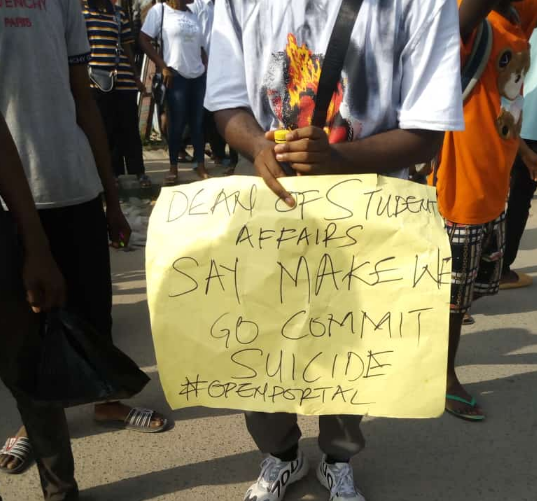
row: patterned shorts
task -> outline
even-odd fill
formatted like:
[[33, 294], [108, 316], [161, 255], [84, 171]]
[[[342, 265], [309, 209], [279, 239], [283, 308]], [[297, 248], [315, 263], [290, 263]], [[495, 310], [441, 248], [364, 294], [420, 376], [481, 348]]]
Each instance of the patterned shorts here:
[[497, 294], [500, 282], [505, 246], [505, 212], [494, 221], [480, 225], [465, 225], [446, 221], [446, 227], [450, 240], [452, 252], [451, 307], [451, 313], [466, 313], [474, 300], [484, 296]]

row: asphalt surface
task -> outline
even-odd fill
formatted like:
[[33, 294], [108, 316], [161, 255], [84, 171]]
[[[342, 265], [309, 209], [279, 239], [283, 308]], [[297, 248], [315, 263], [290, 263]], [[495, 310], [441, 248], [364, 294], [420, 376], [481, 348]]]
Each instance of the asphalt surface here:
[[[537, 501], [537, 283], [530, 288], [505, 292], [476, 304], [473, 311], [477, 324], [465, 328], [459, 356], [459, 375], [487, 411], [488, 419], [483, 423], [467, 423], [446, 415], [439, 419], [421, 421], [366, 418], [362, 427], [368, 442], [366, 450], [353, 461], [356, 480], [370, 501], [448, 501], [469, 499], [483, 501]], [[241, 501], [248, 486], [256, 479], [261, 458], [245, 428], [243, 417], [236, 411], [219, 411], [197, 408], [171, 412], [165, 400], [158, 380], [146, 302], [143, 250], [112, 253], [114, 289], [114, 334], [117, 344], [134, 359], [153, 379], [145, 391], [130, 403], [161, 410], [174, 422], [173, 430], [157, 435], [103, 429], [93, 422], [91, 406], [68, 410], [78, 480], [85, 500], [106, 501], [173, 501]], [[35, 466], [21, 476], [0, 475], [0, 493], [5, 501], [36, 501], [42, 499]], [[530, 274], [537, 280], [537, 213], [530, 220], [515, 268]], [[290, 501], [328, 501], [328, 493], [319, 486], [312, 471], [305, 481], [291, 487], [286, 498]], [[17, 430], [19, 419], [13, 400], [4, 388], [0, 386], [0, 441]], [[316, 443], [317, 423], [313, 417], [301, 420], [304, 437], [301, 445], [314, 466], [321, 457]]]

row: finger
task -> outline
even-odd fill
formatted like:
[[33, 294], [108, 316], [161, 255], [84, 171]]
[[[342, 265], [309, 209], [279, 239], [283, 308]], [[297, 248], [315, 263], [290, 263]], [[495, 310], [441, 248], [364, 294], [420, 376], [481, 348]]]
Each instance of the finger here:
[[315, 169], [315, 166], [311, 164], [299, 163], [294, 163], [296, 164], [291, 164], [292, 168], [297, 172], [297, 175], [308, 175], [313, 173]]
[[302, 152], [306, 151], [319, 152], [324, 150], [327, 148], [327, 144], [322, 141], [309, 139], [301, 139], [301, 140], [289, 142], [284, 144], [277, 144], [274, 149], [277, 154], [291, 152]]
[[275, 131], [269, 131], [265, 133], [265, 138], [270, 141], [274, 142], [275, 140]]
[[121, 247], [120, 246], [121, 240], [118, 232], [114, 229], [110, 228], [109, 230], [109, 234], [110, 244], [113, 248], [117, 249]]
[[119, 233], [115, 227], [111, 226], [109, 226], [109, 238], [111, 243], [114, 244], [118, 244], [120, 239]]
[[131, 236], [132, 234], [132, 230], [127, 220], [125, 218], [124, 221], [124, 227], [121, 233], [122, 233], [123, 237], [123, 242], [124, 242], [126, 246], [130, 241]]
[[272, 175], [268, 170], [263, 178], [268, 187], [281, 199], [290, 207], [293, 208], [295, 205], [295, 201], [291, 195], [285, 189], [280, 183], [277, 178]]
[[309, 139], [318, 140], [326, 137], [326, 133], [322, 129], [317, 127], [310, 126], [308, 127], [301, 128], [291, 131], [286, 137], [287, 142], [297, 141], [303, 139]]
[[313, 152], [299, 152], [295, 153], [287, 153], [275, 155], [278, 162], [294, 163], [315, 164], [322, 164], [325, 160], [325, 156], [323, 153]]
[[295, 207], [295, 202], [293, 198], [281, 184], [278, 180], [278, 178], [285, 177], [285, 174], [276, 160], [273, 155], [265, 155], [265, 157], [260, 160], [261, 164], [260, 166], [256, 165], [257, 170], [269, 188], [281, 199], [288, 205], [291, 207]]
[[27, 300], [35, 314], [41, 312], [41, 309], [43, 301], [43, 295], [41, 290], [37, 286], [33, 285], [28, 288], [27, 293]]

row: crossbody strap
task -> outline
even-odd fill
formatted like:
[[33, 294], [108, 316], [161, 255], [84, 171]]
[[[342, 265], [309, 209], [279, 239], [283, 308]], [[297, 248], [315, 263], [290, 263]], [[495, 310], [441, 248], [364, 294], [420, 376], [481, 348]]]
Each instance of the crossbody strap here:
[[482, 75], [488, 63], [492, 51], [493, 39], [493, 35], [492, 28], [489, 21], [485, 18], [478, 28], [470, 56], [463, 67], [461, 73], [461, 80], [464, 102], [469, 97]]
[[158, 41], [159, 47], [159, 55], [163, 58], [164, 53], [163, 48], [163, 24], [165, 12], [164, 0], [162, 3], [161, 18], [160, 28], [159, 43]]
[[119, 8], [115, 7], [115, 19], [117, 26], [117, 42], [115, 58], [115, 67], [114, 71], [117, 72], [119, 67], [122, 50], [121, 44], [122, 22], [121, 12]]
[[312, 124], [317, 127], [325, 128], [328, 110], [334, 93], [340, 80], [351, 37], [363, 0], [343, 0], [331, 36], [327, 49], [322, 67]]

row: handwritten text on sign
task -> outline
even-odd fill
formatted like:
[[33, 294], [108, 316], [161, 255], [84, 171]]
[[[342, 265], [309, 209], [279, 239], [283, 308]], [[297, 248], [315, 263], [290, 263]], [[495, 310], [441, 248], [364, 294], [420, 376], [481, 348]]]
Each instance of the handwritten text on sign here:
[[368, 175], [285, 178], [283, 182], [298, 202], [292, 210], [268, 190], [260, 178], [238, 177], [211, 180], [163, 190], [151, 218], [147, 251], [147, 273], [151, 320], [161, 380], [171, 407], [204, 406], [272, 412], [297, 412], [303, 414], [366, 414], [396, 417], [432, 417], [440, 414], [444, 408], [451, 262], [449, 244], [437, 208], [434, 189], [400, 180]]

